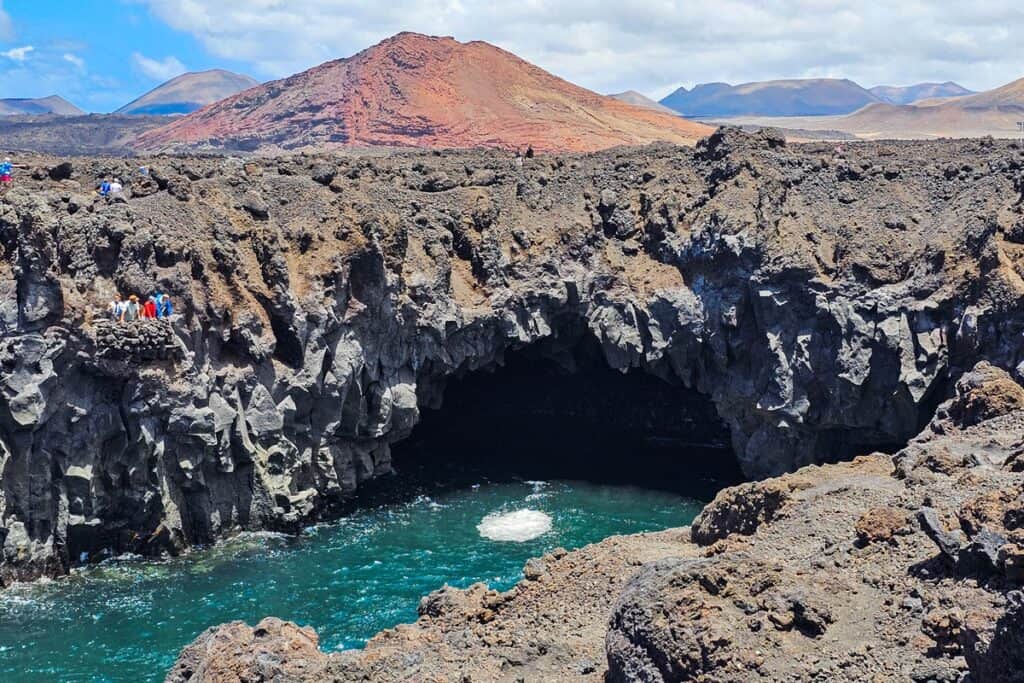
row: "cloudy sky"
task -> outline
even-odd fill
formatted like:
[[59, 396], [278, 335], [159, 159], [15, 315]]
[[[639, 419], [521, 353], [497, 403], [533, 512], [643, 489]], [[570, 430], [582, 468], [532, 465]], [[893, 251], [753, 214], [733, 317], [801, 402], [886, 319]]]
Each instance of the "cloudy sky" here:
[[972, 89], [988, 89], [1024, 76], [1024, 4], [1019, 0], [976, 0], [972, 3], [917, 0], [725, 0], [690, 2], [679, 0], [518, 0], [512, 4], [477, 0], [0, 0], [0, 97], [35, 97], [58, 93], [90, 111], [110, 111], [182, 71], [222, 67], [265, 80], [285, 76], [333, 58], [347, 56], [401, 30], [490, 41], [576, 83], [604, 93], [632, 89], [660, 98], [678, 86], [711, 81], [739, 82], [786, 77], [848, 77], [866, 86], [954, 80]]

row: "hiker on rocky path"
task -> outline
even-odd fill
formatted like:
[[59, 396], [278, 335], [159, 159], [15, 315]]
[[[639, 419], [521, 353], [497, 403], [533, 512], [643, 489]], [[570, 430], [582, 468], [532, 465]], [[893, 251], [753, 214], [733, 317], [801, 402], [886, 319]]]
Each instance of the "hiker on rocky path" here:
[[157, 312], [158, 317], [162, 319], [169, 319], [174, 313], [174, 308], [170, 296], [165, 294], [166, 295], [162, 295], [162, 299]]
[[157, 305], [155, 296], [150, 295], [143, 306], [142, 317], [148, 319], [153, 319], [157, 318]]
[[114, 297], [108, 305], [107, 310], [111, 320], [116, 322], [121, 320], [124, 311], [125, 303], [120, 294], [115, 294]]
[[135, 322], [140, 318], [141, 310], [137, 295], [132, 294], [124, 308], [120, 318], [120, 322]]
[[106, 198], [110, 196], [111, 190], [111, 184], [105, 177], [99, 187], [98, 191], [100, 196]]

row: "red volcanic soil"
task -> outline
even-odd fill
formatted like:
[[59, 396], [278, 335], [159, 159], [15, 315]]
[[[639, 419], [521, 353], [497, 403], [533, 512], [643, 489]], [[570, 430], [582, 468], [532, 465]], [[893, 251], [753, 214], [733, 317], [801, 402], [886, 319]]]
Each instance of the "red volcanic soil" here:
[[230, 149], [392, 146], [447, 148], [492, 147], [511, 149], [532, 145], [536, 151], [590, 151], [616, 146], [665, 141], [690, 144], [713, 129], [673, 115], [628, 104], [574, 85], [486, 42], [461, 43], [451, 38], [401, 33], [349, 58], [329, 62], [288, 78], [245, 91], [141, 136], [135, 145], [141, 149], [158, 150], [210, 146]]

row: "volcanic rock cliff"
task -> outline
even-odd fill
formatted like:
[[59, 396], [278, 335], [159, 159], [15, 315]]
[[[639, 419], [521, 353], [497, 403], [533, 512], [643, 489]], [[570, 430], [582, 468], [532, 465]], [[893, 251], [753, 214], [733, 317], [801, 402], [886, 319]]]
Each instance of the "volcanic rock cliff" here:
[[689, 528], [611, 538], [569, 553], [559, 549], [526, 562], [521, 583], [501, 594], [480, 583], [461, 590], [445, 586], [421, 599], [418, 621], [377, 633], [363, 649], [327, 654], [319, 650], [316, 631], [268, 617], [253, 628], [237, 621], [207, 630], [184, 650], [166, 680], [226, 683], [242, 680], [337, 681], [444, 681], [741, 682], [882, 681], [1018, 683], [1024, 671], [1024, 555], [1022, 463], [1024, 436], [1024, 389], [1005, 372], [982, 361], [957, 383], [956, 396], [942, 406], [929, 426], [895, 457], [878, 453], [837, 464], [808, 466], [790, 474], [723, 490]]
[[[1023, 156], [1018, 146], [987, 141], [865, 144], [838, 155], [825, 146], [789, 146], [769, 132], [750, 137], [724, 129], [693, 149], [662, 146], [585, 155], [541, 156], [519, 167], [503, 154], [403, 154], [387, 157], [307, 155], [255, 161], [160, 157], [115, 201], [97, 200], [88, 190], [100, 175], [132, 176], [127, 161], [36, 159], [32, 178], [21, 178], [0, 202], [0, 396], [0, 533], [4, 581], [60, 572], [103, 551], [175, 552], [241, 528], [295, 528], [336, 510], [362, 482], [390, 470], [389, 445], [409, 435], [423, 407], [439, 404], [447, 377], [492, 366], [525, 345], [571, 369], [581, 342], [596, 343], [610, 368], [640, 370], [707, 395], [729, 427], [738, 464], [753, 478], [903, 444], [922, 429], [963, 371], [982, 359], [1012, 371], [1020, 361]], [[114, 291], [145, 293], [157, 288], [172, 294], [180, 315], [170, 322], [123, 328], [98, 321]]]

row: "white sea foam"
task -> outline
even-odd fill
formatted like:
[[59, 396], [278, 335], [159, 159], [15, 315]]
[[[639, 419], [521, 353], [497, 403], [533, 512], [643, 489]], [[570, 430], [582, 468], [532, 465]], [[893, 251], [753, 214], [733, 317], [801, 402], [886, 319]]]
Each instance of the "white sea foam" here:
[[538, 537], [551, 530], [552, 526], [552, 520], [550, 516], [541, 511], [529, 509], [521, 509], [513, 512], [503, 513], [492, 513], [485, 516], [477, 526], [480, 535], [486, 538], [497, 541], [524, 542]]

